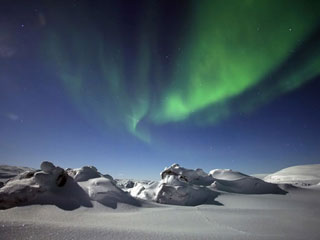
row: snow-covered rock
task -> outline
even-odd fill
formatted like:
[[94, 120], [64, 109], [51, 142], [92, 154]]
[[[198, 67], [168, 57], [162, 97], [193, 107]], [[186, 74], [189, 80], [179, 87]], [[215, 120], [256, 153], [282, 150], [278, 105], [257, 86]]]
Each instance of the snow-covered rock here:
[[296, 185], [312, 185], [316, 184], [320, 182], [320, 164], [312, 164], [310, 165], [304, 165], [294, 166], [286, 168], [274, 173], [267, 176], [263, 179], [267, 182], [282, 184], [286, 183]]

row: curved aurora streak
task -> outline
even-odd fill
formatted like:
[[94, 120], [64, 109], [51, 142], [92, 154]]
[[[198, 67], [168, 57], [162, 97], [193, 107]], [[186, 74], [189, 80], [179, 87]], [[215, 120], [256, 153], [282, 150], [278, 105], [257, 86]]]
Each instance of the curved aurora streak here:
[[99, 16], [90, 16], [81, 23], [77, 22], [83, 12], [76, 13], [73, 17], [63, 11], [60, 20], [64, 22], [64, 29], [52, 27], [48, 30], [46, 50], [54, 61], [60, 79], [76, 105], [86, 115], [93, 115], [103, 120], [108, 127], [119, 129], [125, 127], [128, 131], [144, 141], [150, 141], [148, 126], [173, 122], [192, 121], [196, 124], [212, 124], [229, 116], [233, 113], [242, 111], [246, 112], [251, 111], [280, 95], [297, 88], [320, 73], [320, 55], [319, 47], [311, 52], [307, 45], [314, 44], [320, 20], [317, 10], [320, 6], [318, 0], [307, 5], [302, 1], [227, 1], [213, 1], [192, 1], [177, 7], [181, 13], [180, 21], [168, 25], [167, 29], [160, 29], [160, 21], [166, 21], [167, 16], [156, 6], [160, 2], [148, 2], [137, 14], [129, 17], [132, 22], [129, 28], [126, 18], [117, 14], [123, 5], [113, 5], [99, 13], [110, 16], [108, 22], [99, 23]]

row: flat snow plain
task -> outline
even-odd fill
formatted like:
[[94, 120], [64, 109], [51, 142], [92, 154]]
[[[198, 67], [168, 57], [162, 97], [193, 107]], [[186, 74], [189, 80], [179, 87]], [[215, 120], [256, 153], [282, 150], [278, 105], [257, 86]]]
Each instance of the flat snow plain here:
[[45, 204], [35, 204], [10, 208], [5, 210], [0, 210], [0, 239], [108, 239], [220, 239], [315, 239], [319, 239], [320, 233], [320, 188], [318, 184], [310, 187], [300, 187], [284, 186], [286, 194], [241, 194], [220, 191], [220, 195], [216, 197], [214, 203], [195, 206], [181, 206], [162, 204], [150, 201], [140, 200], [141, 206], [118, 202], [114, 207], [109, 207], [92, 200], [92, 206], [88, 207], [81, 206], [72, 210], [63, 210], [55, 205]]

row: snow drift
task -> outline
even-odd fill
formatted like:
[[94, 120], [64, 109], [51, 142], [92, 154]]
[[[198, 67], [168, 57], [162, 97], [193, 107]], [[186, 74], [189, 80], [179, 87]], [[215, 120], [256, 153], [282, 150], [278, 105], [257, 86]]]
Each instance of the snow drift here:
[[214, 181], [211, 185], [212, 188], [223, 191], [236, 193], [251, 194], [282, 194], [287, 193], [281, 189], [278, 185], [266, 182], [258, 178], [252, 177], [237, 171], [233, 171], [229, 169], [216, 169], [209, 172], [209, 176], [210, 175]]
[[0, 165], [0, 184], [5, 182], [9, 179], [14, 177], [26, 171], [33, 171], [36, 170], [31, 168], [25, 167], [20, 167], [4, 165]]
[[116, 208], [118, 203], [123, 203], [137, 206], [141, 205], [138, 199], [157, 202], [157, 203], [179, 205], [193, 206], [208, 203], [218, 204], [215, 199], [221, 191], [227, 192], [249, 194], [264, 194], [271, 193], [275, 194], [286, 193], [275, 184], [264, 182], [263, 180], [253, 177], [228, 169], [216, 169], [209, 172], [209, 175], [201, 169], [187, 169], [176, 164], [164, 169], [160, 174], [162, 179], [158, 182], [150, 181], [115, 180], [109, 175], [103, 175], [93, 166], [85, 166], [81, 168], [73, 169], [64, 169], [55, 165], [50, 162], [43, 162], [40, 167], [40, 170], [30, 170], [23, 172], [7, 181], [0, 189], [0, 208], [4, 209], [26, 204], [52, 204], [64, 209], [74, 209], [81, 206], [92, 207], [91, 201], [96, 201], [104, 205], [112, 208]]
[[137, 201], [128, 194], [117, 187], [111, 177], [107, 178], [100, 174], [95, 167], [90, 167], [86, 166], [78, 169], [69, 169], [65, 170], [59, 167], [54, 166], [51, 162], [43, 162], [40, 167], [41, 170], [27, 171], [22, 173], [6, 182], [4, 186], [0, 190], [0, 209], [5, 209], [21, 205], [30, 204], [53, 204], [63, 209], [74, 209], [81, 206], [92, 207], [91, 201], [97, 201], [110, 207], [116, 208], [118, 202], [123, 202], [138, 205]]
[[136, 183], [134, 187], [127, 190], [134, 197], [142, 199], [155, 201], [160, 203], [180, 205], [188, 205], [192, 206], [212, 202], [219, 195], [218, 191], [222, 191], [235, 193], [252, 194], [282, 194], [287, 193], [274, 184], [265, 182], [260, 179], [246, 175], [242, 173], [226, 169], [217, 169], [213, 170], [208, 174], [201, 169], [197, 169], [195, 170], [183, 168], [177, 164], [174, 164], [161, 172], [161, 182], [141, 183]]
[[320, 164], [312, 164], [310, 165], [302, 165], [289, 167], [281, 170], [272, 174], [266, 176], [264, 179], [267, 182], [282, 184], [286, 183], [296, 185], [314, 185], [319, 183], [320, 181]]
[[[209, 185], [211, 181], [210, 177], [200, 169], [194, 170], [186, 169], [182, 167], [181, 168], [178, 164], [174, 164], [168, 168], [167, 168], [160, 174], [162, 178], [160, 182], [142, 183], [137, 183], [133, 188], [129, 189], [130, 194], [135, 197], [146, 200], [151, 200], [160, 203], [164, 204], [168, 204], [192, 206], [198, 205], [209, 202], [213, 202], [218, 195], [218, 193], [210, 189], [203, 185]], [[200, 184], [203, 184], [201, 187]]]

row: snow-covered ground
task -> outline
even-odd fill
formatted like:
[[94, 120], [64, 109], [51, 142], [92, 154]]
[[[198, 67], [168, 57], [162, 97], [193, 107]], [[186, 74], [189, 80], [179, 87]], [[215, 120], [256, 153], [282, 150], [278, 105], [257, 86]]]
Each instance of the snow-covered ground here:
[[[301, 188], [290, 185], [279, 185], [265, 182], [260, 179], [235, 171], [227, 169], [214, 169], [208, 174], [200, 169], [187, 169], [175, 164], [162, 171], [160, 182], [125, 180], [115, 180], [109, 175], [102, 175], [96, 168], [89, 166], [77, 169], [62, 169], [48, 162], [43, 162], [39, 170], [28, 169], [24, 173], [12, 171], [12, 179], [0, 188], [0, 220], [0, 239], [223, 239], [318, 239], [320, 232], [319, 228], [320, 220], [320, 191], [319, 184]], [[10, 167], [6, 165], [6, 172], [10, 174]], [[295, 175], [300, 176], [299, 170], [295, 170]], [[308, 173], [304, 171], [304, 176]]]
[[265, 181], [273, 183], [288, 183], [290, 184], [306, 186], [307, 185], [314, 185], [320, 183], [320, 164], [314, 164], [310, 165], [302, 165], [289, 167], [281, 170], [272, 174], [265, 176], [264, 179]]

